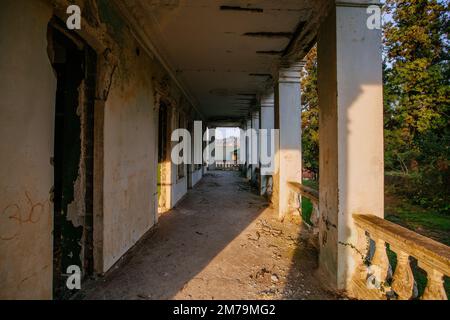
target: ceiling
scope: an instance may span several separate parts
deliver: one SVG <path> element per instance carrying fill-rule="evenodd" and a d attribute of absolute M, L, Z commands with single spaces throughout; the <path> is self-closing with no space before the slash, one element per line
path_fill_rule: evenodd
<path fill-rule="evenodd" d="M 265 92 L 272 84 L 272 76 L 282 60 L 301 59 L 309 48 L 313 45 L 317 34 L 317 24 L 326 4 L 327 0 L 249 0 L 245 1 L 209 0 L 126 0 L 126 4 L 134 14 L 134 18 L 140 20 L 153 46 L 179 83 L 192 98 L 193 103 L 206 119 L 226 124 L 246 116 L 255 104 L 257 97 Z"/>

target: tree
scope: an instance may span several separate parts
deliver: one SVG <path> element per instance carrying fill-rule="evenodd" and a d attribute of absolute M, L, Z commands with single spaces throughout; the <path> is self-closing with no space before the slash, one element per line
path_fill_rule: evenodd
<path fill-rule="evenodd" d="M 319 117 L 318 102 L 317 79 L 317 48 L 313 47 L 306 57 L 306 63 L 302 73 L 301 85 L 302 89 L 302 146 L 304 167 L 317 175 L 319 171 Z"/>
<path fill-rule="evenodd" d="M 439 206 L 444 206 L 449 193 L 450 181 L 449 167 L 450 163 L 450 94 L 449 40 L 448 36 L 449 26 L 448 1 L 428 0 L 386 0 L 385 13 L 392 19 L 384 26 L 385 108 L 385 122 L 386 166 L 388 170 L 401 171 L 407 174 L 414 173 L 415 183 L 420 187 L 414 195 L 421 204 L 427 199 Z M 439 194 L 436 198 L 430 193 Z"/>

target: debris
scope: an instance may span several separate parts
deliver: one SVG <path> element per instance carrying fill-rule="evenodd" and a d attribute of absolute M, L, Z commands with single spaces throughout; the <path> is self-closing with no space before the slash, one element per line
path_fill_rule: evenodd
<path fill-rule="evenodd" d="M 253 241 L 259 241 L 259 240 L 261 236 L 261 235 L 257 230 L 256 233 L 256 238 L 252 238 L 252 236 L 250 233 L 248 236 L 248 240 Z"/>
<path fill-rule="evenodd" d="M 266 274 L 270 274 L 271 272 L 265 268 L 262 268 L 261 270 L 256 273 L 255 277 L 256 279 L 260 278 L 264 278 Z"/>
<path fill-rule="evenodd" d="M 268 224 L 266 220 L 262 219 L 260 220 L 259 220 L 258 224 L 260 228 L 264 234 L 269 235 L 276 237 L 278 237 L 282 235 L 283 233 L 283 231 L 272 227 L 272 226 Z"/>
<path fill-rule="evenodd" d="M 275 274 L 274 273 L 271 277 L 272 282 L 276 282 L 275 283 L 279 282 L 279 277 Z"/>

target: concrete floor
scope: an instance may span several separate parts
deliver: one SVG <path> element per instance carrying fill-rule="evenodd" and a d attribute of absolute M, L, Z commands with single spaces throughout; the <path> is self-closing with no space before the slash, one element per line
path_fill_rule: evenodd
<path fill-rule="evenodd" d="M 323 289 L 318 279 L 314 276 L 316 265 L 316 252 L 307 240 L 308 234 L 296 218 L 286 219 L 285 223 L 278 222 L 276 213 L 263 199 L 250 190 L 248 183 L 235 172 L 214 171 L 210 173 L 181 201 L 177 207 L 161 217 L 157 227 L 153 230 L 104 277 L 87 284 L 76 298 L 89 299 L 337 299 L 337 296 Z"/>

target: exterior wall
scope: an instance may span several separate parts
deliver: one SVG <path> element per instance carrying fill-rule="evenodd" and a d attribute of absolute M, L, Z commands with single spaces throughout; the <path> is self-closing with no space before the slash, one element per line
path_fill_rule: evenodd
<path fill-rule="evenodd" d="M 192 174 L 192 185 L 193 187 L 201 180 L 203 176 L 202 169 L 201 169 L 194 171 Z"/>
<path fill-rule="evenodd" d="M 170 209 L 172 209 L 186 194 L 188 190 L 188 166 L 184 164 L 184 177 L 178 179 L 178 166 L 171 162 L 170 163 L 171 170 L 170 181 L 171 188 L 170 193 Z M 181 105 L 177 105 L 178 108 L 172 107 L 171 118 L 171 132 L 175 129 L 179 128 L 178 117 L 180 113 Z M 172 142 L 170 150 L 175 146 L 178 142 Z"/>
<path fill-rule="evenodd" d="M 53 184 L 53 168 L 50 161 L 53 154 L 54 111 L 56 86 L 56 79 L 47 54 L 47 25 L 52 13 L 52 8 L 39 1 L 19 0 L 7 0 L 2 2 L 0 13 L 0 93 L 0 134 L 2 138 L 0 148 L 0 299 L 52 299 L 52 252 L 53 206 L 50 200 L 50 194 Z"/>
<path fill-rule="evenodd" d="M 126 58 L 120 60 L 105 108 L 104 125 L 104 167 L 103 258 L 103 272 L 107 270 L 147 232 L 156 222 L 155 204 L 157 200 L 156 194 L 157 176 L 157 160 L 158 114 L 156 110 L 152 87 L 152 65 L 150 59 L 144 54 L 137 56 L 135 52 L 139 45 L 129 36 L 123 46 L 125 49 L 121 56 Z"/>
<path fill-rule="evenodd" d="M 172 186 L 171 208 L 173 208 L 186 194 L 188 190 L 187 185 L 187 177 L 185 177 L 175 182 Z M 176 180 L 176 175 L 175 178 Z"/>
<path fill-rule="evenodd" d="M 49 197 L 54 181 L 51 161 L 54 151 L 54 134 L 56 79 L 47 52 L 47 30 L 49 21 L 56 12 L 51 1 L 33 0 L 5 0 L 0 11 L 0 91 L 2 95 L 0 102 L 0 133 L 3 138 L 0 147 L 1 164 L 0 173 L 0 299 L 52 299 L 53 259 L 53 205 Z M 98 90 L 95 111 L 96 125 L 95 180 L 94 201 L 95 205 L 94 242 L 95 249 L 94 260 L 97 273 L 105 272 L 157 222 L 157 184 L 158 106 L 155 97 L 155 81 L 164 80 L 169 96 L 173 96 L 175 101 L 179 101 L 181 94 L 158 62 L 149 57 L 107 2 L 100 0 L 98 13 L 102 23 L 108 25 L 108 36 L 115 41 L 111 50 L 118 60 L 117 68 L 111 74 L 112 84 Z M 80 34 L 97 52 L 103 60 L 105 48 L 98 44 L 105 39 L 83 21 L 84 27 Z M 172 186 L 171 206 L 175 204 L 187 191 L 186 177 Z M 193 174 L 197 183 L 201 177 L 201 170 Z M 109 67 L 100 63 L 99 70 L 105 70 Z"/>

